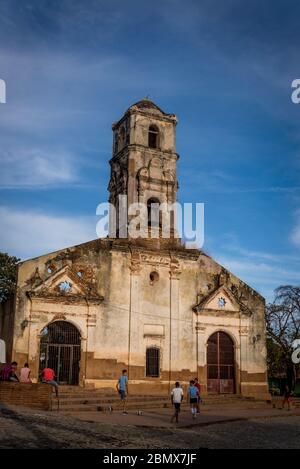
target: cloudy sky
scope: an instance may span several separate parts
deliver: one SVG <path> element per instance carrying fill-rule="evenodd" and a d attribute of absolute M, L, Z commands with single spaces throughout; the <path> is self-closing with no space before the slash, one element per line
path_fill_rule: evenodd
<path fill-rule="evenodd" d="M 259 0 L 146 1 L 2 0 L 0 4 L 0 76 L 7 84 L 7 103 L 0 106 L 0 249 L 23 259 L 95 238 L 96 206 L 108 198 L 107 188 L 112 141 L 111 126 L 131 104 L 149 95 L 164 111 L 178 115 L 177 148 L 180 155 L 178 172 L 180 184 L 180 202 L 205 202 L 205 251 L 271 300 L 274 288 L 283 283 L 300 284 L 300 106 L 291 102 L 291 82 L 300 76 L 300 4 L 298 0 Z"/>

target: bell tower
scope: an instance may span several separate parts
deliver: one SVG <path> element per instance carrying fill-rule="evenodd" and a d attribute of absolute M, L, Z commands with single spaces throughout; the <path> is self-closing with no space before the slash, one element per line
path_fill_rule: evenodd
<path fill-rule="evenodd" d="M 110 160 L 111 176 L 108 188 L 110 194 L 109 202 L 114 205 L 118 214 L 119 195 L 126 195 L 128 207 L 134 203 L 142 203 L 150 206 L 154 203 L 162 204 L 166 202 L 172 204 L 176 201 L 176 197 L 178 186 L 176 174 L 176 165 L 179 157 L 176 151 L 176 128 L 177 120 L 175 115 L 165 113 L 149 99 L 143 99 L 130 107 L 119 121 L 113 124 L 113 142 L 112 159 Z"/>

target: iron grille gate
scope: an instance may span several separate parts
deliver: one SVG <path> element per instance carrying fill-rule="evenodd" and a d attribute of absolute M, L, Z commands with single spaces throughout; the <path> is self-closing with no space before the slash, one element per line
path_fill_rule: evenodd
<path fill-rule="evenodd" d="M 234 347 L 231 339 L 225 332 L 217 332 L 210 337 L 208 341 L 207 352 L 207 380 L 208 392 L 213 393 L 235 393 L 234 364 Z"/>
<path fill-rule="evenodd" d="M 75 385 L 79 383 L 79 376 L 81 349 L 80 340 L 80 334 L 76 327 L 69 323 L 64 321 L 57 321 L 43 328 L 40 347 L 40 372 L 46 367 L 52 368 L 55 372 L 57 381 L 61 384 L 66 384 Z"/>

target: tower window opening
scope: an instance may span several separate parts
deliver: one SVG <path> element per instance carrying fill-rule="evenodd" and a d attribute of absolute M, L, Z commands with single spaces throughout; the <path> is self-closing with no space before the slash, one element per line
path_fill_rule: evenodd
<path fill-rule="evenodd" d="M 155 198 L 151 198 L 147 201 L 148 221 L 148 226 L 151 227 L 160 227 L 161 225 L 161 216 L 159 206 L 160 208 L 160 203 L 159 199 Z"/>
<path fill-rule="evenodd" d="M 159 132 L 157 127 L 153 125 L 152 124 L 149 128 L 148 137 L 148 146 L 151 148 L 158 148 L 158 140 Z"/>

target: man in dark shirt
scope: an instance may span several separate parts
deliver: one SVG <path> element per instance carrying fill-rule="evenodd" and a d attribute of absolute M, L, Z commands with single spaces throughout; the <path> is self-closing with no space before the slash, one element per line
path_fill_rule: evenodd
<path fill-rule="evenodd" d="M 0 380 L 4 381 L 19 382 L 19 380 L 16 374 L 17 366 L 17 362 L 13 362 L 10 364 L 5 366 L 1 371 L 0 376 Z"/>

